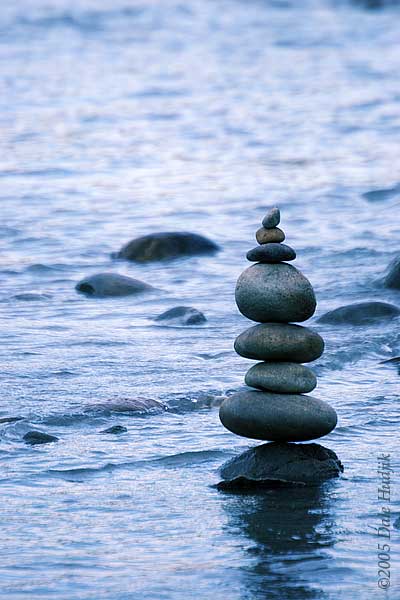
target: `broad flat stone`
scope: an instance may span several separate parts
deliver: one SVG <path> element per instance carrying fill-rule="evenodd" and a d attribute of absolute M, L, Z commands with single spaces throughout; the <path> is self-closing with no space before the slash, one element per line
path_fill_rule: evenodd
<path fill-rule="evenodd" d="M 256 233 L 256 239 L 259 244 L 276 243 L 283 242 L 285 238 L 284 232 L 280 229 L 276 227 L 269 229 L 263 228 L 258 229 Z"/>
<path fill-rule="evenodd" d="M 273 264 L 257 263 L 246 269 L 238 279 L 235 294 L 237 306 L 242 314 L 253 321 L 264 322 L 301 322 L 307 320 L 315 313 L 316 301 L 313 289 L 307 278 L 298 270 L 294 266 L 284 263 Z"/>
<path fill-rule="evenodd" d="M 314 361 L 322 355 L 324 348 L 324 342 L 321 336 L 316 332 L 309 328 L 297 325 L 276 323 L 264 323 L 250 328 L 241 333 L 236 339 L 234 345 L 235 350 L 239 355 L 249 359 L 269 361 L 277 361 L 303 363 Z"/>
<path fill-rule="evenodd" d="M 300 364 L 291 362 L 281 362 L 271 363 L 262 362 L 252 366 L 246 374 L 245 378 L 245 382 L 248 386 L 268 391 L 280 393 L 289 393 L 298 394 L 311 392 L 317 386 L 317 379 L 314 373 L 308 368 Z"/>
<path fill-rule="evenodd" d="M 269 210 L 269 211 L 264 218 L 262 222 L 263 227 L 267 229 L 270 229 L 276 227 L 280 222 L 280 210 L 276 207 L 273 208 Z"/>
<path fill-rule="evenodd" d="M 267 263 L 277 263 L 285 261 L 290 261 L 296 259 L 296 253 L 290 246 L 280 243 L 267 243 L 256 247 L 249 251 L 246 256 L 249 261 Z"/>
<path fill-rule="evenodd" d="M 307 395 L 287 394 L 276 394 L 268 392 L 254 391 L 235 393 L 224 401 L 220 408 L 219 414 L 222 424 L 233 433 L 253 439 L 290 442 L 295 441 L 305 441 L 322 437 L 332 431 L 337 423 L 337 416 L 335 411 L 331 406 L 319 399 Z"/>

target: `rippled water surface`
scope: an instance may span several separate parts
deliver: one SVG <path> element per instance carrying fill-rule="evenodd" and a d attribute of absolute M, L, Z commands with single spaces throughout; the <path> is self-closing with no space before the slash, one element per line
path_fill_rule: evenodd
<path fill-rule="evenodd" d="M 400 354 L 399 320 L 368 327 L 315 325 L 326 340 L 326 353 L 314 366 L 320 382 L 315 394 L 334 405 L 339 415 L 339 427 L 322 441 L 339 455 L 345 466 L 344 476 L 319 488 L 268 491 L 258 495 L 225 495 L 215 489 L 219 465 L 253 443 L 230 434 L 219 423 L 217 405 L 228 392 L 242 386 L 248 361 L 233 354 L 233 338 L 250 324 L 236 309 L 233 294 L 236 278 L 246 266 L 245 256 L 267 207 L 279 204 L 288 243 L 298 250 L 296 264 L 314 284 L 319 304 L 314 320 L 329 309 L 359 300 L 381 300 L 400 305 L 400 292 L 384 290 L 377 282 L 389 261 L 399 253 L 400 217 L 400 96 L 399 7 L 368 11 L 361 2 L 236 0 L 17 0 L 3 4 L 0 13 L 0 211 L 1 418 L 21 416 L 21 420 L 0 424 L 2 524 L 0 578 L 2 598 L 119 599 L 179 600 L 189 597 L 207 600 L 399 598 L 400 567 L 395 552 L 398 531 L 392 527 L 393 582 L 387 594 L 377 587 L 376 527 L 382 503 L 377 498 L 376 456 L 390 452 L 395 465 L 399 417 L 399 373 L 395 366 L 381 366 L 380 361 Z M 135 236 L 162 230 L 187 230 L 207 235 L 223 247 L 215 256 L 141 265 L 112 260 L 109 255 Z M 98 300 L 78 295 L 73 287 L 81 277 L 103 271 L 119 272 L 149 282 L 162 290 L 159 295 Z M 207 324 L 195 327 L 165 327 L 151 318 L 176 305 L 193 306 L 207 314 Z M 117 412 L 109 404 L 139 397 L 161 400 L 170 410 L 143 415 Z M 21 438 L 32 429 L 58 436 L 59 443 L 30 447 Z M 398 484 L 394 484 L 392 501 L 393 521 L 400 515 Z M 127 427 L 125 435 L 99 434 L 113 424 Z"/>

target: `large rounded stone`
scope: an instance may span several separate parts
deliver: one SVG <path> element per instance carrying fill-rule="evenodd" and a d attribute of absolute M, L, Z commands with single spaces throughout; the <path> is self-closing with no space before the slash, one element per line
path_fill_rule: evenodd
<path fill-rule="evenodd" d="M 400 310 L 397 306 L 383 302 L 363 302 L 340 307 L 325 314 L 318 319 L 319 322 L 330 324 L 341 324 L 364 325 L 372 324 L 379 321 L 392 319 L 400 314 Z"/>
<path fill-rule="evenodd" d="M 237 282 L 235 294 L 237 306 L 242 314 L 252 320 L 260 322 L 301 322 L 306 320 L 314 314 L 316 306 L 316 301 L 313 289 L 307 278 L 293 266 L 285 263 L 273 264 L 258 263 L 246 269 L 240 276 Z"/>
<path fill-rule="evenodd" d="M 133 240 L 127 244 L 117 253 L 112 255 L 115 258 L 123 258 L 131 261 L 142 262 L 146 262 L 173 259 L 183 256 L 189 256 L 215 253 L 219 248 L 214 242 L 200 235 L 186 232 L 162 232 L 144 236 Z"/>
<path fill-rule="evenodd" d="M 278 263 L 284 261 L 290 261 L 296 259 L 296 253 L 291 247 L 280 243 L 268 243 L 256 247 L 247 252 L 246 259 L 253 262 L 272 263 Z"/>
<path fill-rule="evenodd" d="M 245 378 L 245 382 L 248 386 L 273 392 L 294 394 L 311 392 L 317 386 L 317 379 L 314 373 L 308 368 L 298 363 L 287 362 L 267 363 L 263 362 L 252 366 L 246 374 Z"/>
<path fill-rule="evenodd" d="M 292 362 L 301 363 L 314 361 L 322 355 L 324 348 L 324 342 L 320 335 L 309 328 L 297 325 L 277 323 L 265 323 L 251 327 L 244 331 L 236 338 L 234 346 L 236 352 L 241 356 L 255 360 L 274 361 Z"/>
<path fill-rule="evenodd" d="M 257 391 L 235 393 L 224 401 L 220 408 L 219 414 L 222 424 L 235 434 L 254 439 L 273 441 L 305 441 L 322 437 L 334 429 L 337 422 L 337 416 L 335 410 L 328 404 L 316 398 L 307 395 L 287 394 L 279 394 Z"/>
<path fill-rule="evenodd" d="M 331 478 L 338 477 L 344 469 L 335 452 L 316 443 L 306 444 L 299 444 L 276 442 L 272 442 L 254 447 L 231 459 L 221 467 L 220 473 L 224 480 L 217 485 L 219 489 L 229 490 L 240 489 L 248 487 L 273 487 L 288 484 L 314 485 Z"/>
<path fill-rule="evenodd" d="M 80 281 L 76 286 L 77 291 L 88 296 L 99 297 L 105 297 L 124 296 L 152 291 L 156 290 L 152 286 L 133 278 L 115 273 L 109 273 L 105 272 L 90 276 Z"/>
<path fill-rule="evenodd" d="M 259 244 L 274 243 L 278 243 L 283 242 L 285 238 L 285 234 L 280 228 L 276 227 L 268 229 L 263 227 L 258 229 L 256 233 L 256 239 Z"/>

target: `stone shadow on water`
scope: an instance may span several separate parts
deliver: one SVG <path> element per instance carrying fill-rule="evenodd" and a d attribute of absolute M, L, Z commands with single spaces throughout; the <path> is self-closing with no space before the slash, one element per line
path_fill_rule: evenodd
<path fill-rule="evenodd" d="M 248 592 L 248 597 L 254 600 L 276 599 L 285 600 L 324 600 L 329 596 L 322 590 L 331 559 L 327 550 L 335 544 L 334 522 L 332 516 L 332 499 L 329 492 L 336 483 L 326 482 L 318 486 L 307 486 L 279 487 L 267 490 L 243 490 L 234 494 L 224 492 L 224 508 L 228 515 L 228 531 L 237 536 L 238 529 L 255 544 L 246 550 L 254 560 L 253 564 L 242 567 L 243 577 L 242 581 Z"/>

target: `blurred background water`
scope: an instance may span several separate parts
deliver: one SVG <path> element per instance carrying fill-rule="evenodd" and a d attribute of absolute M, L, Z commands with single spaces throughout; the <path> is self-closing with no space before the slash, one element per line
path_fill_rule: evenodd
<path fill-rule="evenodd" d="M 275 490 L 258 495 L 228 495 L 215 490 L 219 465 L 253 443 L 226 432 L 218 420 L 217 399 L 241 385 L 249 362 L 233 354 L 233 340 L 249 323 L 236 309 L 233 292 L 237 277 L 246 266 L 245 254 L 254 244 L 254 233 L 269 206 L 279 205 L 288 243 L 297 250 L 296 264 L 314 284 L 319 304 L 315 318 L 337 306 L 361 300 L 381 300 L 400 305 L 399 292 L 385 290 L 375 283 L 399 249 L 400 151 L 399 6 L 376 2 L 261 0 L 19 0 L 3 3 L 0 13 L 0 223 L 1 417 L 24 417 L 19 421 L 0 425 L 2 521 L 0 583 L 3 598 L 156 599 L 295 599 L 378 598 L 376 540 L 372 529 L 378 521 L 376 458 L 381 451 L 396 456 L 399 406 L 399 372 L 378 362 L 400 353 L 399 320 L 368 327 L 316 325 L 326 341 L 326 352 L 314 367 L 320 381 L 315 395 L 333 404 L 339 415 L 339 427 L 321 442 L 338 453 L 346 468 L 343 478 L 316 489 Z M 112 260 L 109 255 L 135 236 L 163 230 L 187 230 L 207 235 L 223 247 L 216 256 L 142 265 Z M 135 276 L 164 290 L 159 296 L 96 300 L 77 295 L 73 287 L 81 277 L 104 270 Z M 94 408 L 96 404 L 136 396 L 163 400 L 172 409 L 161 414 L 141 416 Z M 202 327 L 160 327 L 151 317 L 182 303 L 203 310 L 209 321 Z M 32 428 L 60 437 L 59 443 L 30 448 L 21 439 Z M 384 598 L 399 598 L 399 565 L 394 554 L 392 587 Z M 100 430 L 118 424 L 129 429 L 123 436 L 99 435 Z M 399 515 L 398 489 L 392 500 L 393 520 Z"/>

